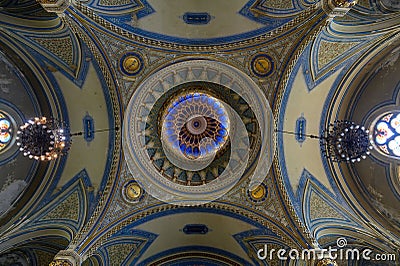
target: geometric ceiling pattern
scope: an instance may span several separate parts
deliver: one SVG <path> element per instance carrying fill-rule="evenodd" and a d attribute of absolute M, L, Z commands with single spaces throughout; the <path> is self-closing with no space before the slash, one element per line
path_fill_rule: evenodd
<path fill-rule="evenodd" d="M 86 1 L 0 0 L 0 117 L 1 121 L 0 174 L 0 265 L 306 265 L 398 265 L 400 256 L 400 169 L 397 156 L 387 155 L 374 142 L 370 157 L 358 163 L 337 163 L 324 156 L 319 141 L 306 135 L 321 135 L 334 120 L 351 120 L 373 132 L 377 121 L 391 113 L 398 114 L 400 101 L 400 6 L 396 1 L 384 0 L 343 1 L 339 0 L 305 0 L 273 1 L 255 0 L 219 1 L 92 0 Z M 72 133 L 83 132 L 74 137 L 68 154 L 49 162 L 38 162 L 23 156 L 16 145 L 17 128 L 34 116 L 54 117 L 66 122 Z M 171 119 L 182 102 L 194 113 L 183 123 L 186 131 L 171 131 Z M 329 249 L 369 251 L 368 255 L 357 259 L 345 257 L 330 258 L 323 250 Z M 220 134 L 226 137 L 205 153 L 194 154 L 183 142 L 192 147 L 207 147 L 212 136 L 219 141 Z M 314 250 L 322 256 L 309 257 L 292 256 L 294 251 Z M 203 124 L 207 123 L 208 141 L 196 143 Z M 281 248 L 287 254 L 285 259 L 277 253 Z M 217 113 L 217 119 L 208 114 L 207 109 Z M 195 105 L 198 95 L 204 102 Z M 195 203 L 185 202 L 192 197 L 196 199 Z"/>

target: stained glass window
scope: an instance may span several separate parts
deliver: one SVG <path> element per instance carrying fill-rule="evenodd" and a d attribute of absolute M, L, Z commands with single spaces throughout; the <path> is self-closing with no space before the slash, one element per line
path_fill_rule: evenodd
<path fill-rule="evenodd" d="M 4 150 L 10 142 L 12 137 L 12 132 L 11 134 L 12 126 L 12 125 L 10 121 L 4 114 L 0 112 L 0 152 Z"/>
<path fill-rule="evenodd" d="M 376 145 L 383 153 L 391 156 L 400 157 L 400 112 L 394 112 L 385 115 L 378 120 L 375 125 L 373 138 Z"/>

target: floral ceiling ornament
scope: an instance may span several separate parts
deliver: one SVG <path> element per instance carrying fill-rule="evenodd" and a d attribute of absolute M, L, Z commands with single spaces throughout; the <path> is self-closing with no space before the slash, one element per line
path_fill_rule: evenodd
<path fill-rule="evenodd" d="M 169 143 L 172 149 L 180 149 L 183 155 L 189 158 L 196 159 L 206 157 L 217 152 L 226 144 L 229 134 L 229 120 L 227 111 L 221 102 L 212 96 L 202 93 L 188 93 L 190 94 L 178 96 L 166 109 L 162 127 L 162 136 L 166 138 L 165 143 Z"/>

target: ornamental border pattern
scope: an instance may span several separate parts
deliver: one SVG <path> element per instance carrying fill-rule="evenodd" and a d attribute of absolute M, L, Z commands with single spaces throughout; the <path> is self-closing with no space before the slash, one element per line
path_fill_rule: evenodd
<path fill-rule="evenodd" d="M 89 257 L 95 254 L 98 248 L 99 248 L 114 234 L 125 227 L 134 222 L 153 214 L 170 210 L 179 209 L 184 207 L 175 205 L 167 204 L 161 204 L 163 205 L 156 206 L 145 211 L 140 211 L 136 214 L 126 219 L 121 221 L 107 231 L 103 232 L 101 236 L 98 235 L 94 238 L 97 239 L 87 251 L 85 256 Z M 267 220 L 259 214 L 253 213 L 245 209 L 239 209 L 224 203 L 225 202 L 213 202 L 202 205 L 204 209 L 224 210 L 243 216 L 252 220 L 268 228 L 278 236 L 281 237 L 283 243 L 284 243 L 291 247 L 301 247 L 294 240 L 287 237 L 284 233 L 288 233 L 284 231 L 279 229 L 275 226 L 273 222 Z"/>
<path fill-rule="evenodd" d="M 77 246 L 82 243 L 82 239 L 87 232 L 94 226 L 104 206 L 109 195 L 118 171 L 118 167 L 120 163 L 119 157 L 121 150 L 121 131 L 115 131 L 114 149 L 110 171 L 106 185 L 100 198 L 95 210 L 83 229 L 79 231 L 75 238 L 72 241 L 70 245 Z M 61 18 L 64 23 L 87 44 L 98 63 L 108 87 L 111 98 L 115 122 L 116 126 L 121 124 L 121 119 L 119 111 L 119 103 L 118 98 L 111 74 L 107 69 L 106 64 L 103 57 L 102 57 L 90 38 L 80 28 L 76 26 L 74 21 L 73 21 L 65 16 Z"/>
<path fill-rule="evenodd" d="M 210 45 L 206 46 L 202 45 L 198 45 L 194 46 L 177 44 L 148 38 L 137 35 L 114 25 L 97 15 L 93 10 L 79 2 L 73 5 L 82 13 L 100 25 L 109 30 L 133 41 L 140 43 L 144 45 L 153 46 L 164 49 L 192 52 L 212 52 L 236 49 L 244 49 L 246 46 L 259 45 L 263 42 L 268 42 L 273 37 L 277 37 L 284 33 L 296 28 L 297 25 L 308 20 L 306 18 L 312 17 L 320 8 L 320 4 L 318 3 L 303 11 L 291 21 L 265 34 L 241 41 L 217 45 Z"/>
<path fill-rule="evenodd" d="M 308 34 L 291 56 L 288 59 L 289 62 L 286 68 L 282 74 L 282 79 L 279 86 L 276 90 L 277 95 L 273 108 L 275 127 L 278 128 L 278 117 L 285 89 L 290 76 L 298 60 L 310 41 L 318 35 L 326 24 L 326 20 L 321 20 L 315 28 L 311 31 Z M 317 243 L 314 237 L 312 237 L 311 233 L 307 227 L 302 223 L 295 210 L 293 206 L 290 198 L 285 188 L 284 180 L 283 179 L 279 161 L 275 160 L 273 164 L 274 172 L 274 176 L 276 177 L 278 189 L 281 191 L 283 200 L 295 222 L 308 241 L 314 245 L 318 244 Z M 317 21 L 321 18 L 327 14 L 323 13 L 312 20 L 313 22 Z M 277 138 L 274 139 L 277 141 Z"/>

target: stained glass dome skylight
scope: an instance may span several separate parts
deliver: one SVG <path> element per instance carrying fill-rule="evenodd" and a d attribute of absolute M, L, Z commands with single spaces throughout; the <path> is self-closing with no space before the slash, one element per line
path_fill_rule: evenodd
<path fill-rule="evenodd" d="M 221 102 L 215 98 L 205 93 L 192 92 L 175 97 L 165 111 L 163 116 L 162 127 L 163 136 L 172 149 L 190 159 L 195 159 L 205 157 L 209 155 L 213 155 L 221 149 L 225 144 L 228 138 L 229 132 L 229 121 L 228 114 Z"/>
<path fill-rule="evenodd" d="M 400 112 L 393 112 L 385 115 L 378 120 L 375 125 L 374 128 L 373 140 L 377 147 L 385 154 L 391 156 L 400 157 Z"/>

